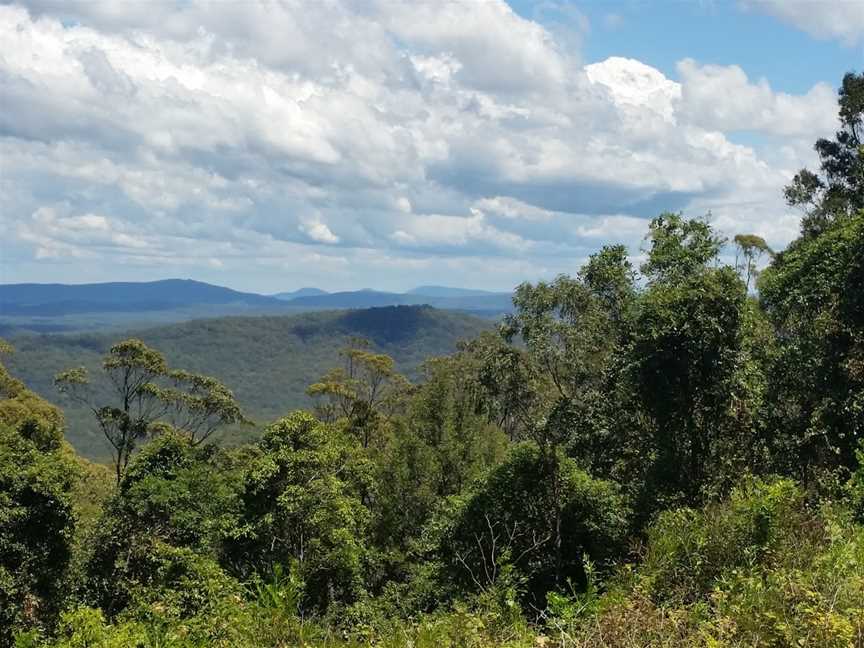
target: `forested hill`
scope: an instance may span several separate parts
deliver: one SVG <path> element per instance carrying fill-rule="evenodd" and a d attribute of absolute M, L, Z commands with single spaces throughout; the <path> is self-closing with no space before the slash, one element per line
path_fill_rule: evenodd
<path fill-rule="evenodd" d="M 77 366 L 86 366 L 94 376 L 98 376 L 101 357 L 113 343 L 130 336 L 137 337 L 164 354 L 172 366 L 215 376 L 231 388 L 248 415 L 257 422 L 265 422 L 286 414 L 292 409 L 310 404 L 304 390 L 327 370 L 340 364 L 338 353 L 352 336 L 369 339 L 374 348 L 393 357 L 398 369 L 413 378 L 423 361 L 430 357 L 452 353 L 460 339 L 468 339 L 493 326 L 491 321 L 423 306 L 397 306 L 352 311 L 327 311 L 288 316 L 230 317 L 194 321 L 129 332 L 115 332 L 94 334 L 21 336 L 10 339 L 17 352 L 6 360 L 10 369 L 37 393 L 63 406 L 67 417 L 66 436 L 78 452 L 90 458 L 105 459 L 108 449 L 89 412 L 73 403 L 61 401 L 53 383 L 53 377 L 58 371 Z M 255 429 L 236 429 L 226 433 L 245 440 L 257 433 Z"/>

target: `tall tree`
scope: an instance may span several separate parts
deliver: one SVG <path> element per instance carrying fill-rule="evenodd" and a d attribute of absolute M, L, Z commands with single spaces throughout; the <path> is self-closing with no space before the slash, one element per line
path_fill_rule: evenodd
<path fill-rule="evenodd" d="M 548 508 L 547 526 L 556 566 L 554 573 L 559 587 L 564 576 L 564 538 L 563 533 L 564 489 L 558 456 L 562 448 L 569 446 L 589 464 L 593 461 L 587 440 L 596 437 L 603 427 L 603 411 L 608 401 L 605 395 L 609 375 L 617 350 L 624 340 L 635 293 L 634 274 L 622 246 L 606 247 L 592 257 L 576 278 L 561 276 L 550 283 L 524 284 L 518 287 L 514 296 L 515 312 L 506 319 L 500 331 L 510 346 L 500 350 L 495 361 L 487 364 L 498 371 L 492 375 L 494 389 L 502 391 L 522 415 L 521 434 L 536 442 L 546 466 L 544 473 L 550 481 L 551 504 Z M 524 351 L 513 346 L 517 339 L 524 345 Z"/>
<path fill-rule="evenodd" d="M 318 420 L 310 414 L 298 411 L 268 426 L 259 445 L 260 456 L 250 464 L 245 478 L 240 522 L 228 555 L 234 563 L 263 573 L 272 572 L 274 565 L 293 566 L 305 582 L 307 602 L 321 610 L 334 600 L 350 600 L 359 593 L 364 542 L 369 515 L 361 500 L 361 494 L 370 488 L 371 466 L 336 428 Z"/>
<path fill-rule="evenodd" d="M 59 391 L 88 406 L 91 410 L 100 428 L 111 447 L 116 480 L 118 486 L 139 441 L 146 437 L 158 405 L 153 381 L 167 372 L 167 365 L 162 355 L 135 338 L 113 345 L 103 359 L 102 367 L 109 380 L 116 398 L 116 405 L 98 405 L 94 403 L 88 389 L 90 379 L 86 368 L 80 367 L 61 372 L 55 378 L 55 383 Z"/>
<path fill-rule="evenodd" d="M 307 389 L 307 394 L 319 401 L 315 411 L 324 422 L 333 422 L 340 418 L 345 420 L 354 434 L 359 438 L 364 448 L 368 448 L 374 439 L 377 426 L 388 421 L 396 411 L 402 407 L 410 383 L 396 371 L 394 360 L 389 356 L 370 351 L 368 341 L 361 339 L 352 339 L 351 344 L 340 352 L 344 362 L 343 366 L 332 369 Z"/>
<path fill-rule="evenodd" d="M 652 282 L 674 282 L 701 272 L 711 263 L 716 263 L 719 251 L 726 240 L 712 229 L 707 218 L 685 219 L 681 213 L 664 212 L 651 221 L 646 239 L 649 243 L 648 258 L 641 268 L 641 272 Z"/>
<path fill-rule="evenodd" d="M 163 355 L 137 339 L 127 339 L 112 346 L 103 358 L 102 367 L 108 379 L 115 401 L 113 405 L 99 405 L 91 388 L 91 380 L 86 368 L 80 367 L 61 372 L 55 378 L 55 384 L 60 392 L 85 405 L 92 411 L 100 428 L 111 447 L 116 480 L 119 485 L 135 449 L 142 440 L 160 428 L 154 424 L 161 422 L 172 425 L 187 435 L 195 446 L 209 437 L 218 426 L 246 421 L 232 393 L 216 379 L 183 371 L 170 371 Z"/>
<path fill-rule="evenodd" d="M 858 74 L 851 72 L 845 75 L 838 93 L 840 127 L 833 140 L 821 138 L 816 142 L 815 149 L 820 160 L 819 174 L 804 168 L 798 172 L 791 183 L 783 190 L 789 205 L 800 207 L 806 212 L 802 224 L 802 232 L 806 235 L 818 235 L 834 220 L 853 215 L 864 207 L 864 73 Z"/>
<path fill-rule="evenodd" d="M 164 387 L 160 386 L 154 389 L 154 395 L 164 404 L 163 415 L 170 425 L 188 436 L 193 447 L 203 443 L 220 427 L 233 424 L 249 424 L 231 390 L 215 378 L 182 370 L 170 370 L 164 377 L 168 384 Z"/>
<path fill-rule="evenodd" d="M 864 74 L 846 73 L 838 93 L 839 130 L 833 140 L 821 139 L 814 144 L 821 163 L 819 174 L 803 169 L 785 190 L 788 203 L 805 209 L 801 236 L 776 256 L 759 281 L 761 303 L 774 325 L 780 346 L 771 370 L 772 376 L 768 413 L 772 428 L 783 431 L 776 440 L 788 470 L 797 470 L 808 476 L 814 467 L 854 465 L 856 443 L 864 434 L 864 271 Z"/>
<path fill-rule="evenodd" d="M 642 269 L 648 280 L 647 288 L 639 302 L 631 364 L 636 370 L 635 380 L 645 408 L 653 420 L 655 463 L 655 499 L 663 494 L 684 497 L 687 502 L 697 502 L 713 468 L 729 460 L 722 453 L 742 444 L 727 442 L 737 425 L 732 414 L 738 376 L 745 364 L 743 340 L 747 309 L 745 286 L 732 267 L 717 267 L 721 240 L 706 221 L 684 219 L 678 214 L 664 214 L 652 221 L 649 231 L 649 256 Z"/>
<path fill-rule="evenodd" d="M 852 468 L 855 464 L 855 450 L 859 439 L 864 438 L 864 215 L 864 211 L 827 225 L 823 231 L 804 235 L 779 254 L 760 279 L 760 300 L 777 332 L 779 351 L 771 368 L 772 375 L 769 414 L 773 428 L 784 432 L 776 440 L 786 457 L 785 468 L 801 471 L 805 478 L 812 467 L 839 465 Z"/>
<path fill-rule="evenodd" d="M 735 251 L 735 267 L 744 280 L 746 289 L 749 294 L 751 282 L 755 283 L 760 271 L 759 262 L 765 254 L 773 256 L 773 252 L 763 238 L 754 234 L 739 234 L 734 237 Z"/>

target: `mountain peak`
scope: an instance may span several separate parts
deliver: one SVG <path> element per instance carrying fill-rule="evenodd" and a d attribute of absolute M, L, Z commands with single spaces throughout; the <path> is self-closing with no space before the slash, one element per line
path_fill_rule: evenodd
<path fill-rule="evenodd" d="M 327 291 L 314 287 L 303 287 L 296 290 L 277 293 L 272 296 L 278 299 L 287 300 L 293 299 L 298 297 L 317 296 L 329 294 Z"/>

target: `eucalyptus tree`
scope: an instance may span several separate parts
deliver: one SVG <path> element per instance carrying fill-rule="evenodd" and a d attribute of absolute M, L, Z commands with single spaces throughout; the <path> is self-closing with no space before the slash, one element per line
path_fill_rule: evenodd
<path fill-rule="evenodd" d="M 864 73 L 846 73 L 838 92 L 838 115 L 840 127 L 833 139 L 819 139 L 814 145 L 820 161 L 818 174 L 803 168 L 784 191 L 789 204 L 805 209 L 801 236 L 777 254 L 759 281 L 760 301 L 778 333 L 779 352 L 772 366 L 771 396 L 768 413 L 774 428 L 785 432 L 776 439 L 785 456 L 785 467 L 802 471 L 806 477 L 813 467 L 835 466 L 852 467 L 855 463 L 855 448 L 864 434 L 864 255 Z"/>
<path fill-rule="evenodd" d="M 401 409 L 410 386 L 406 378 L 396 370 L 394 361 L 389 355 L 376 353 L 370 350 L 368 341 L 361 339 L 352 339 L 351 344 L 340 352 L 344 365 L 330 370 L 317 382 L 308 387 L 307 394 L 317 400 L 316 413 L 322 421 L 329 422 L 344 419 L 352 431 L 360 440 L 363 447 L 367 449 L 375 439 L 377 426 L 388 422 L 395 413 Z"/>
<path fill-rule="evenodd" d="M 756 282 L 760 273 L 759 263 L 764 255 L 774 256 L 774 252 L 762 237 L 754 234 L 738 234 L 733 239 L 735 246 L 735 267 L 744 280 L 746 289 L 749 293 L 751 284 Z"/>
<path fill-rule="evenodd" d="M 205 440 L 221 425 L 247 422 L 231 391 L 216 379 L 184 371 L 170 370 L 162 354 L 146 345 L 142 340 L 131 338 L 113 345 L 103 358 L 102 368 L 108 379 L 113 404 L 100 404 L 87 369 L 79 367 L 56 374 L 55 384 L 60 392 L 88 407 L 92 412 L 100 429 L 111 447 L 116 480 L 119 485 L 135 450 L 141 441 L 168 425 L 187 435 L 194 446 Z"/>
<path fill-rule="evenodd" d="M 805 169 L 800 170 L 784 191 L 788 205 L 803 208 L 805 215 L 802 224 L 802 232 L 806 236 L 819 234 L 833 221 L 854 215 L 864 208 L 864 73 L 849 72 L 844 77 L 838 92 L 838 115 L 840 127 L 833 139 L 819 138 L 814 147 L 820 161 L 818 173 Z"/>

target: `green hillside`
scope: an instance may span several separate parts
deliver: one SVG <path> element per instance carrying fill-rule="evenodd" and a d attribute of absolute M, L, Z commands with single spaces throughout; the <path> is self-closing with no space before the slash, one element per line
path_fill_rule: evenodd
<path fill-rule="evenodd" d="M 471 338 L 493 326 L 492 322 L 471 316 L 418 306 L 398 306 L 354 311 L 328 311 L 289 316 L 231 317 L 193 321 L 141 330 L 92 334 L 22 336 L 11 338 L 17 352 L 8 359 L 10 370 L 41 396 L 63 405 L 68 421 L 66 436 L 78 452 L 90 458 L 106 458 L 107 447 L 89 412 L 74 403 L 61 401 L 53 383 L 53 376 L 63 369 L 84 365 L 97 377 L 100 358 L 110 345 L 126 337 L 138 337 L 170 359 L 172 366 L 217 377 L 232 389 L 249 416 L 257 422 L 267 422 L 296 408 L 310 405 L 304 390 L 325 371 L 339 364 L 339 351 L 351 336 L 368 338 L 375 348 L 392 356 L 403 373 L 413 377 L 425 358 L 454 352 L 458 340 Z M 248 440 L 258 430 L 243 428 L 223 432 L 224 441 L 230 443 Z"/>

